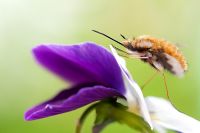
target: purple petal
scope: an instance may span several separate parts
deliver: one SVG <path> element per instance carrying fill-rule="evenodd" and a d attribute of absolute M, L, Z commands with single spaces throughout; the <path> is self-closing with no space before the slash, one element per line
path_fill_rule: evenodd
<path fill-rule="evenodd" d="M 97 85 L 96 86 L 80 88 L 80 86 L 78 87 L 73 88 L 61 91 L 57 96 L 52 99 L 51 99 L 48 101 L 38 105 L 28 110 L 25 114 L 25 119 L 28 120 L 33 120 L 55 115 L 63 113 L 74 110 L 90 103 L 95 101 L 102 100 L 108 98 L 117 96 L 121 96 L 117 90 L 112 88 L 107 88 L 103 86 Z"/>
<path fill-rule="evenodd" d="M 120 69 L 116 61 L 111 53 L 104 48 L 95 44 L 90 42 L 87 42 L 82 44 L 76 45 L 67 46 L 65 45 L 41 45 L 33 49 L 33 52 L 37 60 L 44 66 L 48 69 L 55 73 L 66 80 L 68 80 L 75 84 L 88 83 L 92 82 L 93 83 L 97 83 L 102 85 L 105 86 L 117 89 L 122 93 L 124 92 L 124 87 Z"/>

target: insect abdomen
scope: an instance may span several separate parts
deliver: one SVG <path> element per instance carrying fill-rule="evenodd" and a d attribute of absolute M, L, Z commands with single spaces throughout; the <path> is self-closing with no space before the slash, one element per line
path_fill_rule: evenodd
<path fill-rule="evenodd" d="M 176 46 L 171 43 L 166 41 L 162 39 L 157 39 L 152 37 L 146 36 L 147 37 L 139 38 L 141 39 L 137 41 L 139 42 L 138 44 L 142 44 L 143 42 L 143 45 L 140 45 L 142 48 L 144 44 L 145 44 L 147 48 L 147 46 L 151 46 L 151 50 L 156 52 L 157 51 L 161 51 L 175 58 L 181 65 L 185 72 L 186 69 L 187 71 L 187 64 L 185 59 L 181 52 L 180 52 Z M 146 45 L 147 44 L 152 44 L 150 45 Z M 135 43 L 137 44 L 137 42 Z"/>

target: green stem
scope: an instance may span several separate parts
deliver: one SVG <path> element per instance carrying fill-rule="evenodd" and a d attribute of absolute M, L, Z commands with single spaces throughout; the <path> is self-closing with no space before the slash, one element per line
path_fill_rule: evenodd
<path fill-rule="evenodd" d="M 85 110 L 79 119 L 77 124 L 76 127 L 76 133 L 81 133 L 82 126 L 86 118 L 90 113 L 90 112 L 94 111 L 92 110 L 96 108 L 95 107 L 100 103 L 97 103 L 90 106 L 90 107 Z"/>

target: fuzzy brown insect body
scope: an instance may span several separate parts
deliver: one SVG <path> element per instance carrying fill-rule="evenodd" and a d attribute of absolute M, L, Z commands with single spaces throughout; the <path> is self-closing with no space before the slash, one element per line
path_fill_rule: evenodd
<path fill-rule="evenodd" d="M 130 51 L 133 51 L 137 53 L 139 56 L 144 57 L 148 57 L 146 58 L 140 58 L 145 62 L 147 62 L 156 69 L 160 71 L 161 71 L 164 69 L 165 69 L 178 76 L 182 76 L 187 69 L 187 65 L 186 61 L 184 57 L 181 53 L 176 46 L 171 43 L 166 41 L 166 40 L 154 38 L 155 37 L 148 36 L 144 35 L 146 36 L 141 36 L 132 40 L 126 40 L 121 43 Z"/>
<path fill-rule="evenodd" d="M 182 76 L 187 69 L 187 64 L 185 59 L 181 52 L 180 52 L 176 46 L 171 43 L 167 41 L 162 39 L 158 39 L 150 36 L 144 35 L 145 36 L 140 36 L 131 40 L 127 39 L 122 35 L 121 35 L 125 40 L 122 42 L 120 42 L 114 39 L 103 33 L 93 30 L 95 32 L 107 37 L 108 38 L 118 43 L 127 49 L 128 49 L 128 53 L 131 57 L 131 55 L 135 55 L 139 56 L 141 60 L 148 63 L 152 66 L 157 70 L 160 71 L 167 70 L 173 74 L 177 76 Z"/>

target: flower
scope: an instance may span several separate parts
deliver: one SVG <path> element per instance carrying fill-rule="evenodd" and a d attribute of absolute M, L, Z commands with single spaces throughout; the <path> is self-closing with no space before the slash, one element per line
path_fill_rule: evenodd
<path fill-rule="evenodd" d="M 145 98 L 145 103 L 139 105 L 139 104 L 132 102 L 130 103 L 135 106 L 131 106 L 132 108 L 132 110 L 136 110 L 139 108 L 145 107 L 147 104 L 149 114 L 150 114 L 152 125 L 153 123 L 153 128 L 157 130 L 160 133 L 164 133 L 168 131 L 166 130 L 171 130 L 184 133 L 196 133 L 200 131 L 200 121 L 197 120 L 185 114 L 178 111 L 174 108 L 170 102 L 162 98 L 159 98 L 150 96 Z M 136 90 L 137 86 L 138 87 L 137 83 L 133 80 L 132 81 L 131 76 L 128 71 L 125 64 L 125 61 L 119 56 L 118 55 L 114 48 L 111 45 L 111 50 L 122 70 L 122 74 L 124 71 L 128 76 L 134 86 L 133 87 L 137 93 L 141 93 L 137 91 Z"/>
<path fill-rule="evenodd" d="M 71 81 L 72 87 L 64 90 L 59 93 L 53 98 L 28 110 L 25 114 L 25 120 L 33 120 L 51 116 L 54 115 L 59 114 L 73 110 L 95 101 L 110 97 L 120 96 L 125 90 L 123 86 L 123 81 L 120 75 L 120 70 L 115 60 L 111 54 L 105 49 L 92 43 L 87 42 L 79 45 L 73 45 L 69 46 L 63 45 L 40 45 L 33 49 L 33 53 L 37 61 L 46 68 L 62 78 L 67 81 Z"/>
<path fill-rule="evenodd" d="M 128 104 L 128 111 L 135 114 L 142 116 L 152 129 L 155 129 L 160 132 L 164 132 L 168 129 L 186 133 L 194 133 L 200 131 L 200 122 L 184 114 L 179 112 L 167 101 L 163 99 L 154 97 L 150 97 L 144 98 L 144 97 L 140 88 L 138 85 L 132 78 L 126 67 L 125 61 L 120 57 L 112 46 L 111 47 L 112 54 L 104 48 L 95 44 L 90 42 L 80 44 L 67 46 L 65 45 L 40 45 L 33 49 L 34 56 L 39 63 L 60 77 L 67 81 L 71 81 L 72 87 L 64 90 L 59 93 L 53 98 L 34 107 L 28 110 L 25 114 L 25 120 L 33 120 L 47 117 L 71 111 L 93 102 L 103 100 L 109 98 L 125 98 Z"/>
<path fill-rule="evenodd" d="M 179 132 L 186 133 L 196 133 L 200 131 L 200 122 L 197 120 L 193 118 L 188 116 L 185 114 L 178 111 L 174 108 L 170 102 L 162 98 L 152 97 L 146 97 L 145 100 L 148 107 L 149 112 L 151 115 L 152 121 L 155 128 L 161 133 L 165 133 L 167 130 L 168 129 Z"/>
<path fill-rule="evenodd" d="M 25 120 L 33 120 L 47 117 L 63 113 L 74 110 L 90 103 L 108 98 L 117 97 L 126 98 L 131 106 L 131 102 L 137 99 L 139 105 L 143 105 L 140 111 L 143 115 L 145 120 L 151 125 L 150 117 L 147 110 L 147 106 L 143 103 L 145 102 L 141 91 L 137 85 L 137 93 L 133 92 L 135 89 L 132 84 L 124 73 L 122 73 L 120 68 L 116 60 L 112 54 L 104 48 L 95 44 L 90 42 L 80 44 L 67 46 L 65 45 L 40 45 L 33 49 L 33 53 L 37 61 L 46 68 L 65 80 L 71 81 L 72 87 L 64 90 L 59 93 L 53 98 L 38 105 L 28 110 L 25 114 Z M 130 89 L 124 89 L 126 85 Z M 134 95 L 131 94 L 134 93 Z"/>

